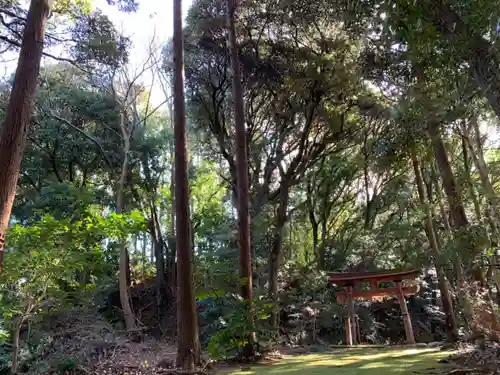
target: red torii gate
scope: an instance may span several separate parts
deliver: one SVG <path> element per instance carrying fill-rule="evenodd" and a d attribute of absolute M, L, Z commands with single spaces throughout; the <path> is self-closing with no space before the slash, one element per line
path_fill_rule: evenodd
<path fill-rule="evenodd" d="M 354 299 L 368 299 L 379 298 L 385 296 L 397 296 L 400 304 L 405 330 L 407 344 L 415 344 L 415 341 L 410 316 L 408 312 L 405 296 L 416 294 L 419 289 L 419 284 L 405 286 L 401 285 L 403 280 L 414 281 L 420 274 L 420 270 L 386 270 L 388 271 L 366 272 L 339 272 L 329 273 L 329 277 L 328 282 L 344 288 L 345 293 L 337 293 L 336 297 L 339 302 L 347 301 L 347 309 L 348 313 L 345 319 L 346 343 L 349 346 L 357 343 L 356 315 L 354 310 Z M 380 288 L 379 282 L 395 282 L 395 287 Z M 369 284 L 369 290 L 363 290 L 361 284 Z"/>

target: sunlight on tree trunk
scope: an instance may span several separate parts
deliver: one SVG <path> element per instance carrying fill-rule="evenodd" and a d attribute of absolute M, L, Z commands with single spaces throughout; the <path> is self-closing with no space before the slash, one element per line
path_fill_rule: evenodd
<path fill-rule="evenodd" d="M 175 149 L 175 191 L 176 213 L 176 239 L 177 261 L 177 284 L 178 288 L 177 299 L 178 340 L 177 357 L 177 366 L 185 370 L 193 372 L 200 363 L 200 346 L 198 330 L 198 323 L 193 280 L 193 250 L 190 242 L 190 222 L 189 199 L 188 170 L 187 137 L 184 90 L 183 65 L 184 45 L 182 23 L 182 0 L 174 0 L 173 8 L 174 28 L 174 110 L 175 122 L 174 127 Z"/>
<path fill-rule="evenodd" d="M 129 288 L 130 268 L 128 260 L 129 255 L 125 240 L 119 244 L 120 251 L 119 256 L 119 287 L 121 304 L 123 311 L 126 328 L 129 332 L 136 328 L 135 316 L 132 308 Z M 123 213 L 125 180 L 128 172 L 130 141 L 130 136 L 125 127 L 125 118 L 124 109 L 122 110 L 120 121 L 120 129 L 122 133 L 122 138 L 124 143 L 123 152 L 123 159 L 116 192 L 116 213 L 119 214 Z"/>
<path fill-rule="evenodd" d="M 0 172 L 0 272 L 3 265 L 3 257 L 6 233 L 8 228 L 18 179 L 27 136 L 29 122 L 32 114 L 34 100 L 36 91 L 42 53 L 43 51 L 46 22 L 50 10 L 48 0 L 31 0 L 30 6 L 27 16 L 18 62 L 3 126 L 0 130 L 0 161 L 1 165 Z"/>

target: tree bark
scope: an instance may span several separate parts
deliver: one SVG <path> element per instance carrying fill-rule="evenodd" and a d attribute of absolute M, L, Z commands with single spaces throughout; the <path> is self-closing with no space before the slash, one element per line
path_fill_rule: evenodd
<path fill-rule="evenodd" d="M 166 287 L 165 280 L 165 266 L 163 248 L 163 242 L 160 224 L 158 218 L 157 214 L 156 209 L 153 202 L 150 203 L 151 218 L 150 229 L 152 237 L 154 255 L 155 259 L 156 277 L 156 285 L 158 297 L 162 295 L 161 291 Z"/>
<path fill-rule="evenodd" d="M 469 149 L 474 165 L 478 172 L 483 190 L 488 204 L 488 208 L 487 213 L 490 218 L 493 233 L 496 235 L 495 241 L 498 241 L 498 219 L 500 203 L 498 196 L 494 189 L 489 176 L 489 171 L 482 148 L 481 135 L 477 122 L 475 120 L 473 124 L 474 135 L 473 133 L 474 142 L 470 139 L 469 134 L 465 133 L 466 129 L 461 130 L 464 132 L 463 137 Z"/>
<path fill-rule="evenodd" d="M 271 315 L 271 325 L 273 329 L 278 329 L 279 321 L 278 278 L 279 269 L 281 262 L 281 257 L 283 242 L 283 233 L 286 222 L 287 216 L 288 199 L 289 189 L 286 181 L 282 181 L 276 218 L 272 246 L 269 259 L 269 286 L 268 295 L 270 300 L 275 304 L 273 313 Z"/>
<path fill-rule="evenodd" d="M 432 123 L 428 128 L 432 143 L 434 147 L 435 157 L 437 163 L 448 202 L 453 225 L 456 229 L 465 228 L 468 226 L 468 222 L 459 189 L 456 183 L 444 144 L 438 126 Z"/>
<path fill-rule="evenodd" d="M 426 194 L 426 192 L 418 158 L 414 147 L 410 147 L 410 154 L 414 171 L 418 194 L 420 203 L 424 206 L 426 216 L 425 219 L 425 229 L 429 242 L 431 248 L 433 252 L 438 279 L 438 286 L 440 290 L 443 309 L 446 316 L 446 330 L 450 341 L 454 342 L 458 340 L 458 327 L 453 307 L 452 300 L 445 274 L 444 266 L 440 258 L 440 252 L 436 233 L 434 229 L 432 213 Z"/>
<path fill-rule="evenodd" d="M 119 256 L 119 285 L 120 299 L 123 311 L 126 328 L 129 331 L 134 330 L 136 326 L 135 318 L 131 303 L 129 291 L 130 276 L 129 257 L 128 251 L 125 241 L 119 244 L 120 251 Z M 128 169 L 130 144 L 130 137 L 125 128 L 125 114 L 121 112 L 120 127 L 122 134 L 122 138 L 124 143 L 123 148 L 123 159 L 116 192 L 116 214 L 122 214 L 124 206 L 124 193 L 125 181 Z"/>
<path fill-rule="evenodd" d="M 19 319 L 14 325 L 14 327 L 12 333 L 12 355 L 11 359 L 12 363 L 11 368 L 11 373 L 13 374 L 17 374 L 18 366 L 19 345 L 20 343 L 20 335 L 21 325 L 22 327 L 21 319 Z"/>
<path fill-rule="evenodd" d="M 436 197 L 440 214 L 445 228 L 445 233 L 449 236 L 451 236 L 452 229 L 446 212 L 443 200 L 441 188 L 440 184 L 439 184 L 435 166 L 435 163 L 431 163 L 431 180 L 436 184 L 435 193 Z"/>
<path fill-rule="evenodd" d="M 448 200 L 454 229 L 463 230 L 468 230 L 469 224 L 465 214 L 465 210 L 448 158 L 439 130 L 437 126 L 429 126 L 429 132 L 434 146 L 436 159 L 441 175 L 445 192 Z M 463 305 L 465 314 L 470 322 L 473 315 L 473 313 L 466 293 L 464 289 L 465 285 L 463 283 L 464 279 L 462 270 L 460 253 L 458 251 L 454 258 L 459 290 L 459 295 Z M 474 244 L 468 243 L 464 243 L 464 250 L 471 260 L 482 251 Z M 482 270 L 479 272 L 473 272 L 478 267 L 469 267 L 469 276 L 476 277 L 476 281 L 483 282 L 484 276 Z M 499 327 L 498 319 L 495 310 L 491 308 L 491 316 L 495 327 Z M 490 294 L 486 292 L 485 298 L 488 305 L 492 307 L 492 302 Z"/>
<path fill-rule="evenodd" d="M 26 24 L 23 35 L 18 62 L 3 126 L 0 130 L 0 159 L 2 167 L 0 169 L 0 272 L 3 265 L 3 257 L 5 238 L 15 197 L 16 186 L 18 181 L 22 158 L 24 151 L 29 123 L 32 112 L 44 43 L 44 38 L 47 18 L 50 10 L 48 0 L 31 0 L 26 20 Z"/>
<path fill-rule="evenodd" d="M 142 258 L 142 268 L 141 273 L 142 281 L 145 285 L 146 279 L 146 271 L 145 271 L 147 260 L 146 252 L 147 246 L 147 234 L 148 233 L 144 232 L 142 238 L 142 250 L 141 254 Z"/>
<path fill-rule="evenodd" d="M 200 345 L 198 331 L 198 323 L 193 278 L 193 250 L 190 244 L 190 221 L 188 171 L 187 136 L 185 108 L 183 68 L 184 58 L 184 45 L 182 23 L 182 0 L 174 0 L 173 12 L 174 28 L 173 42 L 174 56 L 174 103 L 175 121 L 174 128 L 175 150 L 175 191 L 176 213 L 176 239 L 177 261 L 177 284 L 178 288 L 177 301 L 178 338 L 177 360 L 177 366 L 194 373 L 196 366 L 200 364 Z"/>
<path fill-rule="evenodd" d="M 236 0 L 227 0 L 227 19 L 229 35 L 229 41 L 232 76 L 232 94 L 234 115 L 235 131 L 237 189 L 239 249 L 240 247 L 239 262 L 240 292 L 242 297 L 247 303 L 248 322 L 250 330 L 253 330 L 253 318 L 251 309 L 252 297 L 252 264 L 250 230 L 248 164 L 246 129 L 244 111 L 243 92 L 238 51 L 235 21 L 236 4 Z M 246 357 L 250 357 L 254 355 L 253 344 L 253 334 L 250 334 L 248 342 L 243 353 Z"/>

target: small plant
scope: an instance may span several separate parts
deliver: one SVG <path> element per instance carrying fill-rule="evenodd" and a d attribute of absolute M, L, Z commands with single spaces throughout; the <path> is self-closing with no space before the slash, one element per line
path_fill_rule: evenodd
<path fill-rule="evenodd" d="M 268 303 L 264 300 L 254 299 L 252 303 L 251 313 L 253 318 L 253 328 L 248 317 L 248 307 L 247 302 L 238 298 L 227 314 L 219 319 L 219 323 L 223 327 L 211 337 L 208 346 L 208 351 L 210 356 L 215 359 L 235 358 L 240 356 L 246 346 L 250 344 L 251 338 L 255 338 L 254 343 L 259 347 L 267 346 L 271 339 L 272 335 L 272 331 L 267 328 L 267 321 L 270 315 L 273 305 Z"/>

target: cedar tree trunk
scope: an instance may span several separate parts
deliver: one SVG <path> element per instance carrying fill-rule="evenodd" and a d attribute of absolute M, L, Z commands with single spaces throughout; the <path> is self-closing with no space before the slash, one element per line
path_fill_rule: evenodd
<path fill-rule="evenodd" d="M 175 191 L 176 213 L 176 238 L 177 260 L 177 283 L 178 287 L 177 302 L 178 337 L 177 366 L 192 373 L 200 362 L 200 345 L 198 331 L 198 323 L 193 278 L 193 252 L 190 242 L 190 221 L 189 198 L 187 140 L 184 94 L 183 63 L 184 58 L 183 53 L 182 0 L 174 0 L 174 34 L 173 38 L 174 58 L 174 103 L 175 121 L 174 128 L 175 150 Z"/>
<path fill-rule="evenodd" d="M 3 126 L 0 130 L 0 271 L 3 264 L 3 255 L 6 232 L 8 228 L 12 208 L 14 201 L 16 187 L 20 171 L 22 156 L 24 152 L 29 122 L 32 112 L 44 43 L 44 38 L 47 18 L 50 8 L 47 0 L 32 0 L 27 16 L 18 62 Z"/>

